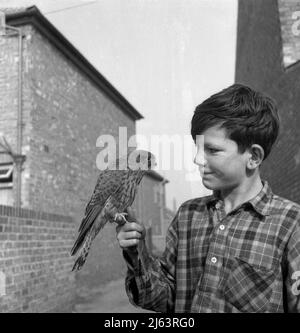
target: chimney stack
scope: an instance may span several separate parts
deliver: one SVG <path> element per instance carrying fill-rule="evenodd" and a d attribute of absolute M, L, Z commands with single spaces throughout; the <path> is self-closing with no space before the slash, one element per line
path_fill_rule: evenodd
<path fill-rule="evenodd" d="M 295 0 L 278 0 L 279 11 L 279 15 L 281 26 L 281 32 L 283 47 L 282 54 L 283 52 L 283 63 L 284 67 L 290 66 L 300 60 L 300 2 Z"/>

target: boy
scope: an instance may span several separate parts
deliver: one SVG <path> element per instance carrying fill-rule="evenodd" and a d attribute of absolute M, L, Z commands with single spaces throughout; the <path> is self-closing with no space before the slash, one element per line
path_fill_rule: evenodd
<path fill-rule="evenodd" d="M 181 205 L 168 230 L 165 250 L 162 258 L 156 259 L 147 254 L 143 241 L 146 229 L 133 221 L 117 228 L 117 237 L 128 266 L 126 281 L 126 290 L 131 302 L 143 308 L 161 312 L 300 312 L 300 205 L 273 194 L 268 182 L 260 179 L 260 165 L 268 156 L 279 132 L 279 120 L 275 104 L 270 98 L 243 85 L 235 84 L 210 97 L 197 107 L 192 118 L 191 133 L 198 149 L 194 162 L 198 164 L 204 186 L 213 191 L 212 195 L 187 201 Z M 204 150 L 197 139 L 197 135 L 204 135 Z M 137 252 L 137 246 L 142 247 L 142 251 Z"/>

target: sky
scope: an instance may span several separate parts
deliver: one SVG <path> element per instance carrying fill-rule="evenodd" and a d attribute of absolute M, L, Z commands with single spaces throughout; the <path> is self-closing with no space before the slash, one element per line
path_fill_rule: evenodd
<path fill-rule="evenodd" d="M 210 193 L 202 185 L 200 176 L 193 162 L 194 147 L 190 134 L 190 123 L 195 107 L 212 94 L 234 83 L 237 18 L 237 0 L 35 0 L 0 0 L 0 6 L 12 7 L 36 5 L 46 17 L 145 118 L 136 122 L 137 135 L 144 136 L 138 140 L 138 148 L 150 149 L 159 159 L 157 171 L 170 182 L 166 186 L 167 206 L 172 209 L 175 202 L 177 207 L 186 200 Z M 177 145 L 170 145 L 169 165 L 162 163 L 162 156 L 166 157 L 166 147 L 177 139 Z M 164 140 L 167 146 L 154 144 L 155 140 Z M 174 163 L 181 160 L 181 165 Z"/>

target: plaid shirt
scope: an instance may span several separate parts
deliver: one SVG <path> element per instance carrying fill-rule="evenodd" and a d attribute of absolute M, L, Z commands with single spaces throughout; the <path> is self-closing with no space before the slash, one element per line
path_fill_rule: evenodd
<path fill-rule="evenodd" d="M 126 291 L 131 302 L 141 307 L 160 312 L 300 312 L 300 205 L 273 194 L 267 181 L 263 181 L 263 188 L 257 196 L 239 206 L 226 215 L 224 205 L 217 194 L 187 201 L 179 209 L 168 230 L 165 251 L 161 258 L 155 258 L 149 255 L 144 247 L 140 254 L 143 259 L 144 267 L 138 256 L 123 252 L 128 268 L 126 279 Z"/>

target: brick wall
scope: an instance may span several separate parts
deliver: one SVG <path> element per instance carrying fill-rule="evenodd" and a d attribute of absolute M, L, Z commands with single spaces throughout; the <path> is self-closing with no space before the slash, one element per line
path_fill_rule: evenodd
<path fill-rule="evenodd" d="M 280 22 L 282 39 L 282 43 L 283 63 L 286 67 L 291 65 L 300 60 L 300 2 L 295 0 L 278 0 L 278 5 Z"/>
<path fill-rule="evenodd" d="M 30 164 L 30 171 L 28 200 L 31 207 L 36 208 L 57 211 L 68 215 L 77 211 L 82 214 L 83 209 L 93 190 L 98 172 L 96 165 L 96 157 L 100 150 L 96 145 L 97 138 L 102 134 L 112 134 L 117 140 L 119 132 L 119 126 L 128 127 L 128 137 L 135 134 L 135 123 L 93 84 L 88 80 L 86 76 L 67 59 L 46 39 L 32 28 L 29 58 L 30 74 L 30 83 L 32 98 L 30 145 L 30 152 L 28 152 L 28 164 Z"/>
<path fill-rule="evenodd" d="M 0 313 L 9 312 L 70 312 L 75 299 L 75 277 L 71 270 L 73 262 L 69 255 L 69 251 L 74 235 L 74 224 L 71 217 L 24 209 L 17 209 L 6 206 L 0 206 L 0 271 L 5 278 L 4 285 L 0 286 Z"/>
<path fill-rule="evenodd" d="M 28 153 L 28 163 L 30 167 L 30 177 L 28 181 L 28 201 L 31 207 L 50 210 L 73 216 L 77 226 L 81 221 L 85 207 L 94 189 L 99 172 L 96 166 L 96 157 L 100 150 L 96 145 L 97 138 L 102 134 L 111 134 L 118 140 L 119 126 L 128 127 L 128 137 L 135 133 L 135 122 L 131 119 L 103 93 L 76 67 L 67 60 L 51 43 L 35 30 L 31 29 L 29 62 L 30 72 L 30 83 L 32 98 L 30 149 Z M 124 275 L 125 267 L 121 253 L 115 237 L 115 227 L 108 224 L 94 242 L 84 269 L 77 274 L 78 289 L 88 289 Z"/>
<path fill-rule="evenodd" d="M 17 144 L 17 125 L 18 95 L 19 88 L 18 77 L 19 58 L 20 60 L 18 35 L 10 30 L 7 30 L 7 35 L 0 37 L 0 124 L 0 132 L 3 133 L 6 139 L 14 152 L 16 152 Z M 22 154 L 26 155 L 30 148 L 29 143 L 31 128 L 30 115 L 31 107 L 31 98 L 29 77 L 30 73 L 28 63 L 29 56 L 28 51 L 30 46 L 31 34 L 31 26 L 23 26 L 24 35 L 22 41 L 22 72 L 21 76 L 22 84 L 22 142 Z M 29 176 L 28 167 L 28 163 L 25 162 L 23 170 L 24 172 L 21 180 L 22 186 L 23 207 L 29 207 L 27 194 L 28 190 L 28 181 Z M 16 174 L 14 180 L 13 192 L 12 197 L 16 198 Z M 1 155 L 1 162 L 11 160 L 7 155 Z"/>
<path fill-rule="evenodd" d="M 278 2 L 271 0 L 240 0 L 238 12 L 238 28 L 236 62 L 236 82 L 244 83 L 264 92 L 274 98 L 277 102 L 281 119 L 281 132 L 277 145 L 262 166 L 262 176 L 269 181 L 274 192 L 296 202 L 300 203 L 300 121 L 299 107 L 300 103 L 300 63 L 296 64 L 287 69 L 283 66 L 283 47 L 281 35 L 281 28 L 279 14 Z"/>
<path fill-rule="evenodd" d="M 135 122 L 127 115 L 105 94 L 88 79 L 85 74 L 72 63 L 46 38 L 30 25 L 22 26 L 23 37 L 23 126 L 22 151 L 26 156 L 22 178 L 22 207 L 37 210 L 48 211 L 73 217 L 76 228 L 80 223 L 84 213 L 84 209 L 93 191 L 99 173 L 96 164 L 96 157 L 100 150 L 96 145 L 97 138 L 102 134 L 112 134 L 118 141 L 119 126 L 128 128 L 128 138 L 135 133 Z M 95 240 L 87 263 L 84 270 L 78 274 L 78 288 L 100 284 L 121 276 L 125 269 L 120 251 L 115 238 L 115 228 L 110 225 L 103 230 L 104 237 L 100 237 Z M 15 148 L 17 97 L 17 52 L 18 40 L 16 36 L 2 39 L 0 70 L 0 83 L 4 88 L 1 92 L 0 127 L 11 145 Z"/>
<path fill-rule="evenodd" d="M 1 113 L 0 122 L 0 131 L 3 132 L 13 147 L 16 147 L 17 127 L 17 106 L 18 98 L 17 100 L 18 92 L 18 38 L 13 36 L 9 37 L 0 36 L 0 109 Z"/>
<path fill-rule="evenodd" d="M 14 149 L 16 149 L 17 127 L 18 92 L 18 63 L 19 59 L 18 54 L 18 38 L 14 36 L 0 36 L 0 132 L 4 134 L 6 138 Z M 16 186 L 12 188 L 1 191 L 1 204 L 13 204 L 16 196 L 15 190 Z M 0 154 L 0 162 L 13 162 L 9 155 Z M 14 181 L 15 183 L 16 178 L 14 176 Z"/>
<path fill-rule="evenodd" d="M 98 172 L 96 165 L 96 158 L 100 148 L 96 147 L 97 138 L 102 134 L 111 134 L 118 140 L 119 126 L 128 128 L 128 138 L 135 133 L 135 122 L 127 115 L 74 65 L 54 46 L 32 26 L 22 26 L 23 35 L 23 67 L 22 106 L 23 124 L 22 151 L 27 157 L 24 166 L 23 179 L 22 206 L 41 210 L 54 211 L 65 214 L 76 211 L 81 213 L 87 199 L 93 189 Z M 0 37 L 0 131 L 4 133 L 8 141 L 15 150 L 16 147 L 17 122 L 18 70 L 18 37 Z"/>

